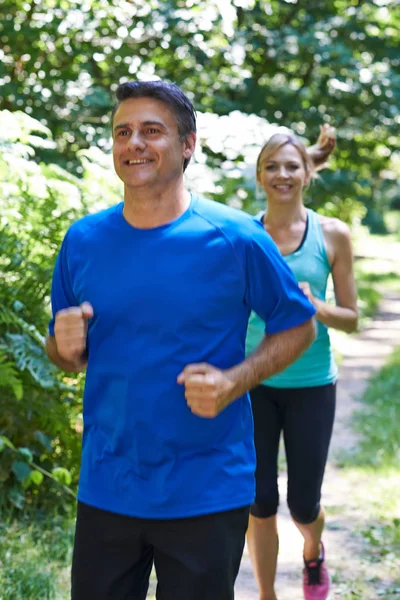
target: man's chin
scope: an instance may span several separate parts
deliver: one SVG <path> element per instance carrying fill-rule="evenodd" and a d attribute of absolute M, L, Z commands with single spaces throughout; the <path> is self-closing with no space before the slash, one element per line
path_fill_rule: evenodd
<path fill-rule="evenodd" d="M 154 183 L 154 179 L 149 177 L 149 178 L 138 179 L 126 178 L 123 179 L 121 178 L 126 187 L 128 187 L 132 189 L 138 189 L 146 187 L 153 184 Z"/>

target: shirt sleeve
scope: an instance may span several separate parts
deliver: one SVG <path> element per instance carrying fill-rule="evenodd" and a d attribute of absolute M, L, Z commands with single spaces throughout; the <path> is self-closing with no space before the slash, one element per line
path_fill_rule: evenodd
<path fill-rule="evenodd" d="M 301 324 L 312 318 L 316 310 L 299 287 L 294 275 L 282 257 L 276 245 L 264 228 L 255 223 L 255 227 L 253 236 L 247 247 L 246 263 L 246 296 L 245 300 L 248 305 L 266 324 L 265 332 L 271 334 L 286 330 Z"/>
<path fill-rule="evenodd" d="M 72 287 L 68 263 L 68 232 L 62 244 L 58 257 L 57 257 L 53 274 L 51 293 L 51 297 L 52 317 L 49 323 L 48 330 L 50 335 L 54 337 L 54 332 L 55 316 L 58 311 L 73 306 L 78 306 L 79 304 L 75 298 Z"/>

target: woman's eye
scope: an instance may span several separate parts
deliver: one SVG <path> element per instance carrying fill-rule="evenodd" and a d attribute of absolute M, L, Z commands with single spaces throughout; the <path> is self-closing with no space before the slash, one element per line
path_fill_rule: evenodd
<path fill-rule="evenodd" d="M 276 166 L 274 165 L 266 165 L 265 169 L 268 171 L 272 171 L 276 169 Z"/>

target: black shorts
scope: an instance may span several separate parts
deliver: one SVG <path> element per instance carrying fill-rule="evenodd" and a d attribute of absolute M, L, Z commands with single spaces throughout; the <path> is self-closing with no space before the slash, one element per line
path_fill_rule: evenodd
<path fill-rule="evenodd" d="M 164 520 L 140 519 L 116 514 L 78 503 L 76 530 L 72 570 L 72 600 L 145 600 L 148 588 L 150 573 L 154 562 L 157 579 L 156 599 L 161 600 L 232 600 L 234 596 L 234 585 L 241 561 L 248 521 L 249 507 L 192 518 Z"/>
<path fill-rule="evenodd" d="M 288 479 L 287 501 L 292 516 L 298 523 L 307 524 L 313 522 L 318 516 L 320 509 L 321 489 L 332 432 L 334 420 L 336 399 L 336 383 L 321 386 L 291 389 L 287 388 L 282 389 L 261 385 L 251 391 L 251 397 L 254 420 L 256 455 L 257 459 L 256 478 L 256 497 L 250 513 L 259 518 L 271 517 L 277 513 L 279 503 L 278 480 L 278 457 L 280 436 L 283 431 L 287 463 Z"/>

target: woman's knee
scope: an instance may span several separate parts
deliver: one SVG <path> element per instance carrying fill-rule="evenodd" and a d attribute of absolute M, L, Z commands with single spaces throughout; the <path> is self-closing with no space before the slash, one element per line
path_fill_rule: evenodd
<path fill-rule="evenodd" d="M 320 512 L 321 508 L 320 502 L 307 504 L 303 502 L 295 502 L 288 498 L 288 505 L 290 513 L 294 521 L 300 524 L 307 525 L 312 523 L 317 520 L 318 516 Z"/>
<path fill-rule="evenodd" d="M 277 491 L 276 492 L 267 494 L 256 494 L 255 502 L 251 505 L 250 510 L 250 514 L 255 517 L 260 518 L 268 518 L 276 515 L 278 511 L 279 501 L 279 495 Z"/>

